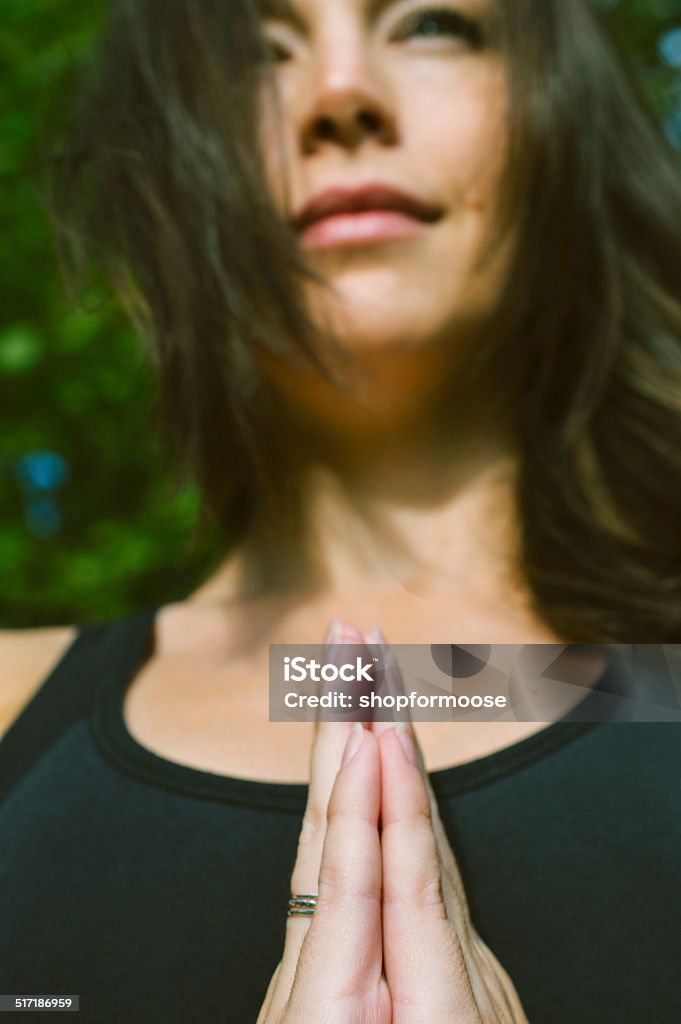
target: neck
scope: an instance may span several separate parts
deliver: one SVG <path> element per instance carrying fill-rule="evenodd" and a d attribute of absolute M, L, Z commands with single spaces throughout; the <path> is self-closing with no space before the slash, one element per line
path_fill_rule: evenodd
<path fill-rule="evenodd" d="M 517 464 L 506 427 L 489 402 L 435 395 L 418 409 L 404 399 L 398 416 L 388 400 L 350 413 L 347 399 L 328 402 L 318 392 L 314 403 L 296 410 L 299 439 L 301 514 L 304 519 L 295 533 L 271 532 L 267 543 L 256 529 L 203 590 L 202 595 L 236 593 L 251 596 L 263 594 L 338 597 L 394 595 L 400 589 L 429 598 L 453 592 L 475 594 L 491 602 L 501 593 L 507 601 L 514 579 L 518 557 L 518 523 L 514 499 Z"/>

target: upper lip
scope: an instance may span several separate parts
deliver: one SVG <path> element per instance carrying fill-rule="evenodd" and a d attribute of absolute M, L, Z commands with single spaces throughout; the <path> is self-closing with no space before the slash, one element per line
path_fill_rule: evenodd
<path fill-rule="evenodd" d="M 332 187 L 312 197 L 293 218 L 294 228 L 299 232 L 315 221 L 332 215 L 380 209 L 400 211 L 430 223 L 440 216 L 440 209 L 433 204 L 403 190 L 384 183 L 375 182 L 355 187 Z"/>

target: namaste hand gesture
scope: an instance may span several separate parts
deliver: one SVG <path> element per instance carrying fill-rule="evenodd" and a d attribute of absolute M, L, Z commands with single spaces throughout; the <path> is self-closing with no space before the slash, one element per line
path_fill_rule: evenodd
<path fill-rule="evenodd" d="M 284 952 L 269 987 L 257 1024 L 528 1024 L 511 980 L 473 927 L 457 863 L 445 833 L 411 723 L 375 723 L 370 727 L 322 721 L 317 724 L 308 797 L 291 884 L 292 894 L 317 894 L 315 915 L 288 917 Z M 393 673 L 392 686 L 402 687 L 395 658 L 380 634 L 370 639 L 382 644 L 386 671 Z M 326 642 L 362 644 L 368 640 L 358 631 L 344 625 L 341 636 L 327 636 Z"/>

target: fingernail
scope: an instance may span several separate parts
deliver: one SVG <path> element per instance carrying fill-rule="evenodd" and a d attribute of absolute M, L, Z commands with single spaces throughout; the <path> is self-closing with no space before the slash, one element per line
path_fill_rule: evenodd
<path fill-rule="evenodd" d="M 365 731 L 361 722 L 355 722 L 350 733 L 348 740 L 345 747 L 342 759 L 341 767 L 345 767 L 349 761 L 353 758 L 359 749 L 363 741 Z"/>
<path fill-rule="evenodd" d="M 340 641 L 347 644 L 351 644 L 362 645 L 364 640 L 362 633 L 356 626 L 346 622 L 340 621 L 339 626 L 339 633 Z"/>
<path fill-rule="evenodd" d="M 339 643 L 342 629 L 342 624 L 340 620 L 334 617 L 329 623 L 324 640 L 324 644 L 329 645 L 333 645 Z"/>
<path fill-rule="evenodd" d="M 379 645 L 383 658 L 384 665 L 391 668 L 397 665 L 397 661 L 393 650 L 387 642 L 380 626 L 375 626 L 369 635 L 371 638 L 371 642 Z"/>
<path fill-rule="evenodd" d="M 409 723 L 402 721 L 396 725 L 396 732 L 404 753 L 408 760 L 417 767 L 419 766 L 418 757 L 414 740 Z"/>

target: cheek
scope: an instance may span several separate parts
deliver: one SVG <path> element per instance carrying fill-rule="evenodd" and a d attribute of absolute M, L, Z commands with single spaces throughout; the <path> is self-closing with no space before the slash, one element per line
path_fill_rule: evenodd
<path fill-rule="evenodd" d="M 505 74 L 499 67 L 472 69 L 467 76 L 453 76 L 441 84 L 438 103 L 432 104 L 432 83 L 425 83 L 423 90 L 413 89 L 404 97 L 405 108 L 409 113 L 409 121 L 412 131 L 408 132 L 415 155 L 428 153 L 430 166 L 445 196 L 457 206 L 480 210 L 487 207 L 496 196 L 505 165 L 507 150 L 507 118 L 508 98 Z M 430 110 L 429 117 L 423 117 L 423 110 Z"/>

